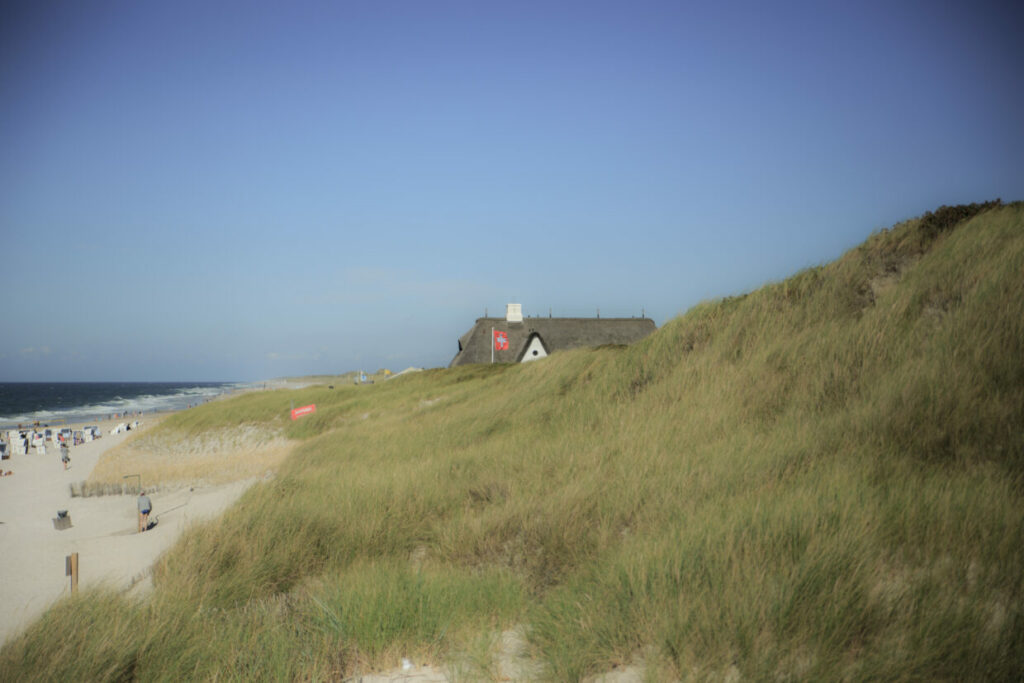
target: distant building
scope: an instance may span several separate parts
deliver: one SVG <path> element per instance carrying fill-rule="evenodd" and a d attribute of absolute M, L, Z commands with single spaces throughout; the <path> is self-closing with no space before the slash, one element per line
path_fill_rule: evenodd
<path fill-rule="evenodd" d="M 459 350 L 448 367 L 477 363 L 490 363 L 493 355 L 494 362 L 506 363 L 525 362 L 545 357 L 556 351 L 582 347 L 594 347 L 609 344 L 630 344 L 644 338 L 656 330 L 653 320 L 645 317 L 637 318 L 523 318 L 521 304 L 508 304 L 505 318 L 488 317 L 478 318 L 472 328 L 458 339 Z"/>

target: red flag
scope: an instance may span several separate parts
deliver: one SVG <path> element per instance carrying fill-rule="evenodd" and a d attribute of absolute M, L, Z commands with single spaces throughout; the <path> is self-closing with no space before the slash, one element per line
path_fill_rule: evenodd
<path fill-rule="evenodd" d="M 509 346 L 509 342 L 507 332 L 498 330 L 494 330 L 494 350 L 508 350 Z"/>

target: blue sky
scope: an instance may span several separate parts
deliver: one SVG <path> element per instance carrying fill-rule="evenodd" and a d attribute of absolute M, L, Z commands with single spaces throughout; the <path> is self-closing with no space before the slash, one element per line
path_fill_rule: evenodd
<path fill-rule="evenodd" d="M 644 311 L 660 325 L 702 300 L 739 293 L 835 258 L 876 230 L 944 204 L 1024 197 L 1024 53 L 1008 3 L 878 2 L 747 3 L 543 2 L 14 2 L 0 7 L 0 330 L 0 380 L 254 380 L 288 375 L 447 365 L 474 319 L 514 301 L 533 315 L 630 317 Z"/>

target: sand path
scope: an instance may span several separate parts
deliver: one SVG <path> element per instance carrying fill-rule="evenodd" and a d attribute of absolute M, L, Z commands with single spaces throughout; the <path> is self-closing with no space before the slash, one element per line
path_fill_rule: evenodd
<path fill-rule="evenodd" d="M 157 557 L 172 545 L 192 522 L 219 515 L 243 493 L 253 480 L 223 485 L 152 493 L 154 529 L 138 535 L 136 499 L 133 495 L 71 498 L 69 484 L 86 480 L 102 454 L 133 434 L 109 435 L 111 423 L 102 423 L 103 438 L 71 448 L 71 469 L 63 470 L 58 449 L 49 444 L 46 454 L 15 455 L 1 462 L 3 469 L 15 472 L 12 476 L 0 477 L 0 645 L 21 632 L 56 600 L 70 593 L 70 580 L 65 574 L 65 557 L 75 552 L 79 553 L 79 587 L 85 588 L 103 583 L 125 591 L 146 577 Z M 56 530 L 52 521 L 58 510 L 67 510 L 73 524 L 70 529 Z M 143 430 L 156 422 L 147 416 L 141 426 Z"/>

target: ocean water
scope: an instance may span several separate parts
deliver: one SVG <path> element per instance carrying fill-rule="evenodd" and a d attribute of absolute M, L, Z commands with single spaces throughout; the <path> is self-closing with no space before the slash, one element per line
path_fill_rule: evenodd
<path fill-rule="evenodd" d="M 43 382 L 39 383 L 0 383 L 0 427 L 11 427 L 19 424 L 28 425 L 38 421 L 43 424 L 72 423 L 101 420 L 115 414 L 157 412 L 181 409 L 204 402 L 247 385 L 240 383 L 212 382 L 202 383 L 158 382 L 121 382 L 113 383 L 91 382 Z"/>

